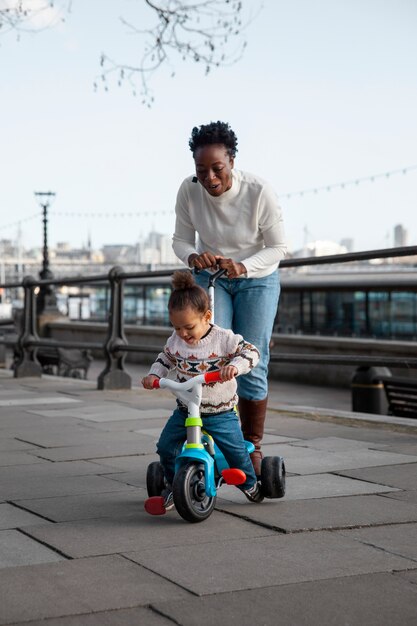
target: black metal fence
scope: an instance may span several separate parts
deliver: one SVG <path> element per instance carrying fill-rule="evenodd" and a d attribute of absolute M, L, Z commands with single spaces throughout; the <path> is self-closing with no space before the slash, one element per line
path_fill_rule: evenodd
<path fill-rule="evenodd" d="M 171 276 L 172 270 L 145 272 L 124 272 L 122 267 L 116 266 L 109 273 L 84 277 L 72 277 L 57 279 L 42 280 L 29 276 L 25 277 L 21 283 L 7 283 L 0 286 L 6 288 L 23 288 L 24 292 L 23 318 L 17 341 L 10 342 L 6 339 L 0 339 L 0 344 L 14 345 L 16 355 L 14 377 L 41 376 L 42 369 L 37 357 L 38 348 L 60 348 L 102 350 L 105 357 L 105 366 L 97 381 L 98 389 L 127 389 L 131 387 L 131 379 L 124 366 L 125 359 L 128 352 L 159 352 L 162 346 L 139 345 L 128 342 L 125 335 L 123 313 L 124 285 L 129 280 Z M 57 286 L 81 285 L 94 283 L 108 283 L 110 290 L 110 307 L 108 317 L 107 337 L 104 343 L 92 342 L 60 341 L 45 338 L 38 336 L 36 301 L 38 292 L 46 287 Z M 383 357 L 366 357 L 354 355 L 342 355 L 280 354 L 271 354 L 271 361 L 283 363 L 306 363 L 335 364 L 363 366 L 384 366 L 400 368 L 417 369 L 417 358 Z M 346 263 L 376 259 L 404 257 L 417 255 L 417 246 L 402 247 L 315 257 L 284 259 L 280 265 L 281 269 L 317 265 Z"/>

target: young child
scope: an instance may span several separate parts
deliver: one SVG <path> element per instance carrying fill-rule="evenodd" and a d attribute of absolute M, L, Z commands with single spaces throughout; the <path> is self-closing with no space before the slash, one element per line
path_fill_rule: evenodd
<path fill-rule="evenodd" d="M 206 291 L 196 284 L 191 273 L 187 271 L 176 271 L 173 276 L 173 289 L 168 304 L 169 317 L 174 331 L 142 382 L 145 389 L 151 389 L 155 379 L 165 377 L 171 369 L 176 371 L 176 381 L 182 382 L 207 371 L 220 371 L 222 382 L 203 384 L 201 415 L 204 430 L 212 436 L 231 467 L 243 470 L 247 480 L 239 487 L 251 502 L 261 502 L 263 498 L 243 437 L 238 418 L 234 408 L 238 400 L 235 376 L 246 373 L 259 362 L 259 353 L 256 347 L 248 343 L 239 335 L 210 323 L 212 315 Z M 186 437 L 185 421 L 188 409 L 177 399 L 177 407 L 164 427 L 157 445 L 157 451 L 164 470 L 167 487 L 163 494 L 165 510 L 173 508 L 172 488 L 176 456 L 180 453 Z"/>

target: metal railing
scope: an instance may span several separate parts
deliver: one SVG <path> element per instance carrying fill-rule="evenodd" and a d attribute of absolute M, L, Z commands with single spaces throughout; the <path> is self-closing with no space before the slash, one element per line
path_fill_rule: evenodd
<path fill-rule="evenodd" d="M 173 270 L 166 270 L 147 272 L 124 272 L 122 267 L 116 266 L 111 269 L 109 273 L 89 276 L 42 280 L 29 276 L 25 277 L 21 283 L 7 283 L 0 286 L 6 288 L 24 288 L 23 321 L 16 343 L 5 339 L 0 339 L 0 343 L 15 346 L 17 355 L 14 370 L 14 377 L 41 376 L 42 368 L 36 357 L 38 348 L 72 348 L 96 350 L 102 350 L 105 357 L 105 367 L 98 377 L 97 383 L 98 389 L 127 389 L 131 387 L 131 378 L 124 368 L 124 362 L 128 352 L 159 352 L 162 346 L 142 345 L 128 343 L 124 330 L 123 306 L 125 282 L 134 279 L 154 278 L 171 276 Z M 39 337 L 37 329 L 36 296 L 40 288 L 50 286 L 65 286 L 108 282 L 110 287 L 110 307 L 108 317 L 107 337 L 104 343 L 94 342 L 60 341 Z M 358 365 L 376 365 L 417 369 L 417 358 L 383 357 L 367 357 L 347 354 L 342 356 L 338 355 L 287 354 L 271 354 L 271 362 Z M 281 269 L 315 265 L 335 264 L 386 258 L 393 258 L 417 255 L 417 246 L 401 247 L 315 257 L 284 259 L 280 265 Z"/>

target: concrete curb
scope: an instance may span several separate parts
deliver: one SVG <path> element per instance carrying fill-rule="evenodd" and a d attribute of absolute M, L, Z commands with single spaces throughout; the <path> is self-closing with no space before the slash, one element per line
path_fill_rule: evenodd
<path fill-rule="evenodd" d="M 323 422 L 332 422 L 345 425 L 358 427 L 375 428 L 405 433 L 417 434 L 417 420 L 390 416 L 361 413 L 356 413 L 345 411 L 327 409 L 316 407 L 303 406 L 279 404 L 273 404 L 272 406 L 268 406 L 268 410 L 288 416 Z"/>

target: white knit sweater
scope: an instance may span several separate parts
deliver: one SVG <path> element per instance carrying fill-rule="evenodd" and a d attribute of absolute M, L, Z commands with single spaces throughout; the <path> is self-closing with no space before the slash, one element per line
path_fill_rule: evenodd
<path fill-rule="evenodd" d="M 224 366 L 229 364 L 235 366 L 239 375 L 248 373 L 259 362 L 259 353 L 256 347 L 246 342 L 240 334 L 235 334 L 230 330 L 213 325 L 209 333 L 194 345 L 189 345 L 174 332 L 167 341 L 163 351 L 157 357 L 150 369 L 149 373 L 161 377 L 166 377 L 169 371 L 176 369 L 176 380 L 182 382 L 202 373 L 218 371 Z M 207 384 L 203 385 L 201 408 L 201 413 L 212 414 L 233 409 L 237 402 L 237 384 L 235 378 L 228 381 Z"/>
<path fill-rule="evenodd" d="M 178 258 L 187 265 L 190 254 L 208 251 L 243 263 L 247 270 L 247 277 L 264 277 L 275 271 L 286 252 L 286 246 L 282 215 L 277 196 L 269 184 L 257 176 L 237 170 L 232 170 L 232 188 L 217 197 L 211 196 L 195 178 L 190 176 L 184 180 L 178 192 L 176 206 L 176 224 L 173 239 L 173 249 Z"/>

